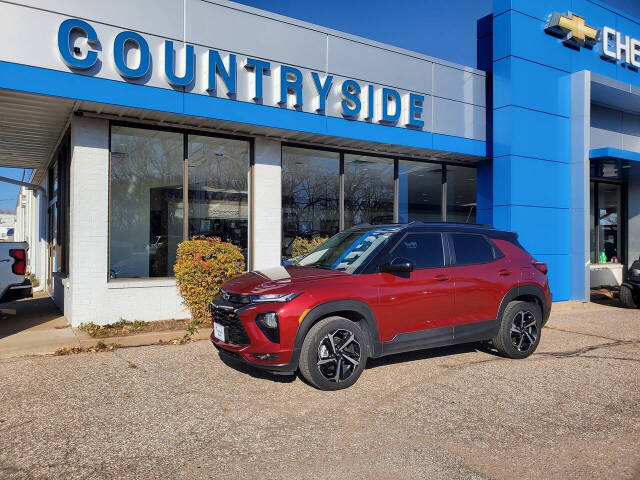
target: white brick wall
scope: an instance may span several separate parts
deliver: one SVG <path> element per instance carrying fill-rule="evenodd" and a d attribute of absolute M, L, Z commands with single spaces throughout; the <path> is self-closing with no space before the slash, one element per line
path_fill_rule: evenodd
<path fill-rule="evenodd" d="M 281 166 L 281 142 L 256 137 L 254 145 L 254 157 L 252 194 L 253 220 L 252 227 L 253 249 L 252 264 L 254 270 L 277 266 L 281 264 L 281 225 L 282 221 Z"/>
<path fill-rule="evenodd" d="M 74 327 L 85 321 L 103 324 L 114 322 L 121 318 L 146 321 L 189 317 L 183 306 L 174 281 L 170 279 L 157 279 L 108 281 L 108 194 L 109 134 L 108 121 L 83 117 L 75 117 L 72 122 L 71 141 L 72 155 L 71 166 L 70 219 L 70 261 L 69 294 L 65 299 L 65 314 Z"/>

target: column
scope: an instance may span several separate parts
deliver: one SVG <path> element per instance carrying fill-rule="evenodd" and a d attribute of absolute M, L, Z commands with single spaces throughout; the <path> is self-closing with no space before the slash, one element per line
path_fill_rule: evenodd
<path fill-rule="evenodd" d="M 254 145 L 254 163 L 252 168 L 251 197 L 251 242 L 252 248 L 250 269 L 257 270 L 279 266 L 281 262 L 282 220 L 281 165 L 281 141 L 260 138 L 256 138 Z"/>

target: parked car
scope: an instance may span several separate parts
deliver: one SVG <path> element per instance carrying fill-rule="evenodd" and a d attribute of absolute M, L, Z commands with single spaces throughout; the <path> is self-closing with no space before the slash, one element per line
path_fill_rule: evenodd
<path fill-rule="evenodd" d="M 627 308 L 640 308 L 640 256 L 638 260 L 634 261 L 629 270 L 627 276 L 626 281 L 621 284 L 620 291 L 620 299 L 623 306 Z"/>
<path fill-rule="evenodd" d="M 32 296 L 32 286 L 30 281 L 26 276 L 26 270 L 28 246 L 27 242 L 0 242 L 0 303 L 4 303 L 24 298 L 28 298 Z"/>
<path fill-rule="evenodd" d="M 542 328 L 549 317 L 552 299 L 548 284 L 546 264 L 537 261 L 519 244 L 516 234 L 481 226 L 440 223 L 412 223 L 407 225 L 357 226 L 339 233 L 293 265 L 246 273 L 225 283 L 219 296 L 211 304 L 214 326 L 211 339 L 221 355 L 278 373 L 293 373 L 298 369 L 308 382 L 320 389 L 336 390 L 348 387 L 358 379 L 369 358 L 439 346 L 489 340 L 498 353 L 511 358 L 526 358 L 534 352 L 539 343 Z"/>

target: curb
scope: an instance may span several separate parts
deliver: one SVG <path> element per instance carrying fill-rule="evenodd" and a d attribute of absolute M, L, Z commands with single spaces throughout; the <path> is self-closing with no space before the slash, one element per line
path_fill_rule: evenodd
<path fill-rule="evenodd" d="M 181 339 L 185 333 L 185 330 L 177 330 L 157 332 L 149 332 L 122 336 L 104 337 L 91 337 L 85 332 L 74 329 L 74 331 L 81 347 L 86 348 L 95 346 L 99 341 L 107 345 L 116 345 L 120 347 L 131 347 L 151 345 L 161 342 L 169 342 L 177 339 Z M 207 340 L 211 336 L 212 328 L 199 328 L 197 333 L 191 336 L 192 341 Z"/>

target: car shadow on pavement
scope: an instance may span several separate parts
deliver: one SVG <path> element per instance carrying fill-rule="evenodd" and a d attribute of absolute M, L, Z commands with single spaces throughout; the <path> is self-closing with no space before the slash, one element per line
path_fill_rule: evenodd
<path fill-rule="evenodd" d="M 237 371 L 255 378 L 270 380 L 279 383 L 290 383 L 296 380 L 296 375 L 277 375 L 261 369 L 259 368 L 253 367 L 242 362 L 218 353 L 220 360 L 229 367 Z"/>
<path fill-rule="evenodd" d="M 383 366 L 390 365 L 446 356 L 450 356 L 478 351 L 484 352 L 494 356 L 498 356 L 496 351 L 492 350 L 489 345 L 477 342 L 472 343 L 420 350 L 396 354 L 378 358 L 369 358 L 365 369 L 377 368 Z M 252 366 L 230 357 L 218 353 L 220 360 L 227 366 L 239 372 L 255 378 L 270 380 L 277 383 L 292 383 L 298 378 L 305 383 L 308 383 L 303 377 L 297 374 L 291 375 L 278 375 Z"/>
<path fill-rule="evenodd" d="M 496 352 L 492 351 L 489 347 L 479 343 L 469 343 L 436 348 L 424 349 L 401 353 L 378 358 L 372 358 L 368 359 L 366 369 L 376 368 L 383 366 L 409 362 L 431 358 L 435 358 L 479 351 L 491 354 L 496 355 Z"/>

